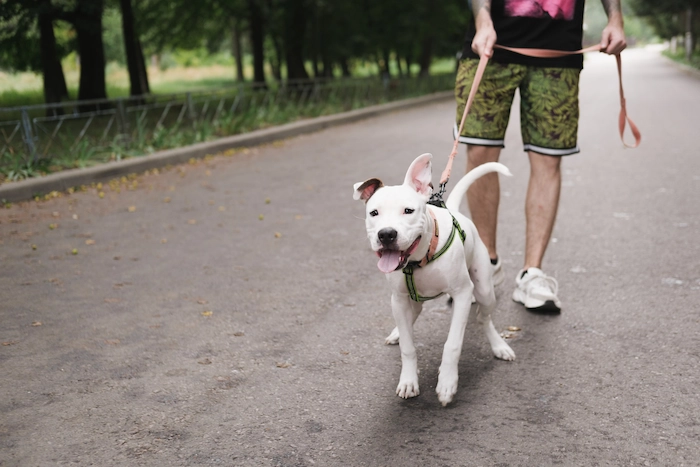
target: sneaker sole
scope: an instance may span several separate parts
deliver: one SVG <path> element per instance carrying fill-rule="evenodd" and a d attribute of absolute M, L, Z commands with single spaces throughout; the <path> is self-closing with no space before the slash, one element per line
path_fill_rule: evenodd
<path fill-rule="evenodd" d="M 547 300 L 543 305 L 535 307 L 526 307 L 526 310 L 534 313 L 543 314 L 561 314 L 561 308 L 555 304 L 555 301 Z"/>
<path fill-rule="evenodd" d="M 556 304 L 555 301 L 551 300 L 539 301 L 535 300 L 535 303 L 526 303 L 526 298 L 522 296 L 525 294 L 517 289 L 514 292 L 512 299 L 517 303 L 521 304 L 525 306 L 526 310 L 531 312 L 545 314 L 559 314 L 561 311 L 561 307 Z"/>

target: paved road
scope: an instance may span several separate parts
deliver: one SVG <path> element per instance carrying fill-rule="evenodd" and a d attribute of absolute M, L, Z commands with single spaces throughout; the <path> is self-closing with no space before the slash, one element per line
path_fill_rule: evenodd
<path fill-rule="evenodd" d="M 700 103 L 700 80 L 686 75 L 651 52 L 629 51 L 624 53 L 626 90 L 631 114 L 645 133 L 641 149 L 623 150 L 616 134 L 617 93 L 613 58 L 590 56 L 582 80 L 581 154 L 566 159 L 560 215 L 544 268 L 559 279 L 564 311 L 557 317 L 529 314 L 509 299 L 511 279 L 501 288 L 496 328 L 521 327 L 510 342 L 518 357 L 513 363 L 494 360 L 482 335 L 471 327 L 466 336 L 456 402 L 443 409 L 434 394 L 437 370 L 451 315 L 442 301 L 430 302 L 416 325 L 422 395 L 405 402 L 394 395 L 400 365 L 398 348 L 382 345 L 392 326 L 388 289 L 365 240 L 362 205 L 351 198 L 352 184 L 374 175 L 397 184 L 415 155 L 432 151 L 439 169 L 451 148 L 452 103 L 429 105 L 146 176 L 122 185 L 119 193 L 105 185 L 101 199 L 95 189 L 41 203 L 20 204 L 0 212 L 0 466 L 93 465 L 193 466 L 198 465 L 275 466 L 698 465 L 700 457 L 699 373 L 700 361 L 700 163 L 696 141 Z M 499 243 L 508 278 L 514 277 L 522 262 L 523 202 L 528 170 L 515 125 L 511 125 L 503 160 L 516 176 L 504 181 Z M 465 166 L 462 153 L 455 167 Z"/>

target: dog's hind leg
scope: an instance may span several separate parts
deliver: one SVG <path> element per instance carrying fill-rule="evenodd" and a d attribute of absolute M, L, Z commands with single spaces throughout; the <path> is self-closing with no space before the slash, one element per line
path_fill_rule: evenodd
<path fill-rule="evenodd" d="M 417 318 L 422 308 L 422 304 L 411 300 L 406 296 L 402 296 L 392 295 L 392 310 L 400 337 L 399 341 L 399 345 L 401 353 L 402 365 L 400 380 L 396 390 L 396 394 L 405 399 L 420 395 L 418 380 L 417 355 L 413 337 L 413 324 Z"/>
<path fill-rule="evenodd" d="M 497 358 L 510 361 L 515 359 L 515 353 L 496 330 L 492 322 L 491 316 L 496 306 L 496 299 L 492 281 L 492 267 L 489 259 L 487 250 L 483 244 L 477 244 L 475 247 L 473 264 L 470 270 L 470 275 L 474 280 L 475 287 L 474 294 L 477 304 L 477 323 L 482 327 L 491 346 L 493 353 Z"/>

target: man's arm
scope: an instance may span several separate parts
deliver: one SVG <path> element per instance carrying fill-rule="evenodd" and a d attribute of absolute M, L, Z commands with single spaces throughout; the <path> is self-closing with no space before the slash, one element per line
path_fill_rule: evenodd
<path fill-rule="evenodd" d="M 627 47 L 623 24 L 623 17 L 621 9 L 621 0 L 601 0 L 604 8 L 608 17 L 608 23 L 603 31 L 601 39 L 601 51 L 613 55 L 619 53 Z"/>
<path fill-rule="evenodd" d="M 497 37 L 492 21 L 490 12 L 491 8 L 491 0 L 472 0 L 472 8 L 474 15 L 476 31 L 472 44 L 472 50 L 480 56 L 484 55 L 491 58 L 493 52 L 493 47 L 496 43 Z"/>

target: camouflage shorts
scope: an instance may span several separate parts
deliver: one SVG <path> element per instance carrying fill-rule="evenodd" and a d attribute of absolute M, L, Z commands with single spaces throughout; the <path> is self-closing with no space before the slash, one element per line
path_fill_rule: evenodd
<path fill-rule="evenodd" d="M 562 156 L 579 152 L 577 141 L 579 110 L 578 99 L 580 70 L 571 68 L 547 68 L 489 62 L 459 139 L 461 143 L 503 147 L 505 134 L 516 89 L 520 89 L 520 111 L 521 133 L 525 150 L 553 156 Z M 455 138 L 478 63 L 475 59 L 461 60 L 456 79 L 455 94 L 457 102 L 457 117 L 453 132 Z"/>

